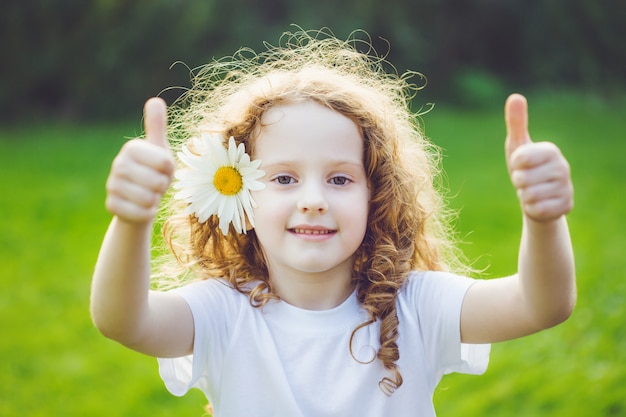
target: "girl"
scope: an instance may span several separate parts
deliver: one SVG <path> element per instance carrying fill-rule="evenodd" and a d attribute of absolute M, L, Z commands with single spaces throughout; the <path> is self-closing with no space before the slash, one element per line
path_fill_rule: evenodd
<path fill-rule="evenodd" d="M 506 163 L 524 215 L 517 275 L 498 279 L 474 280 L 455 273 L 466 273 L 454 246 L 441 197 L 433 184 L 437 171 L 437 150 L 422 137 L 407 104 L 415 89 L 406 77 L 384 71 L 383 61 L 334 38 L 319 39 L 298 32 L 285 44 L 258 55 L 240 53 L 231 60 L 212 63 L 197 76 L 184 110 L 172 111 L 171 132 L 166 132 L 166 107 L 160 99 L 150 99 L 145 106 L 146 140 L 130 140 L 115 158 L 107 184 L 107 208 L 114 216 L 102 247 L 93 278 L 91 309 L 94 322 L 103 334 L 133 349 L 159 358 L 160 374 L 171 393 L 181 396 L 192 387 L 201 389 L 213 405 L 215 416 L 434 416 L 431 394 L 442 376 L 448 372 L 482 373 L 486 369 L 490 343 L 525 336 L 565 321 L 575 304 L 574 262 L 565 216 L 572 207 L 572 188 L 567 162 L 553 143 L 532 143 L 527 130 L 527 109 L 524 97 L 514 94 L 506 101 Z M 174 176 L 175 162 L 167 137 L 189 139 L 181 143 L 174 139 L 179 164 L 163 232 L 174 261 L 160 266 L 157 276 L 176 278 L 174 291 L 150 291 L 151 234 L 158 204 Z"/>

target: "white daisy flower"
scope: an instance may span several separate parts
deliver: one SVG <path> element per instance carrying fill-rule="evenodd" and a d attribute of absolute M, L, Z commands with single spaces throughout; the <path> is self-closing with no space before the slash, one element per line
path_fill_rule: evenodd
<path fill-rule="evenodd" d="M 200 138 L 195 137 L 191 139 L 194 151 L 193 153 L 185 144 L 177 157 L 187 166 L 177 171 L 175 175 L 178 181 L 173 187 L 178 190 L 174 197 L 188 203 L 185 213 L 195 215 L 200 223 L 204 223 L 211 215 L 217 215 L 219 219 L 219 227 L 224 235 L 228 234 L 231 221 L 237 233 L 246 233 L 246 216 L 251 226 L 255 227 L 252 210 L 256 205 L 249 192 L 263 189 L 266 185 L 256 180 L 263 176 L 264 172 L 258 169 L 261 164 L 260 160 L 251 161 L 242 143 L 236 146 L 234 138 L 230 136 L 226 150 L 221 135 L 203 134 Z"/>

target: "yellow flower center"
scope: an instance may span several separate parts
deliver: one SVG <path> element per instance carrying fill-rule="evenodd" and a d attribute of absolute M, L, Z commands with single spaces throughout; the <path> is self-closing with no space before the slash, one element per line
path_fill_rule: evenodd
<path fill-rule="evenodd" d="M 221 166 L 216 172 L 214 178 L 214 185 L 217 190 L 222 194 L 227 195 L 235 195 L 242 189 L 243 185 L 243 180 L 241 175 L 238 170 L 232 167 L 228 166 Z"/>

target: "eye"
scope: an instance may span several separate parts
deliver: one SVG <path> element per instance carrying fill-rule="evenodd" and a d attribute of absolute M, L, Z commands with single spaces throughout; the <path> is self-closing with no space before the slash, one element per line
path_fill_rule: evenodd
<path fill-rule="evenodd" d="M 295 183 L 296 179 L 288 175 L 280 175 L 271 180 L 281 185 L 287 185 Z"/>
<path fill-rule="evenodd" d="M 351 181 L 350 179 L 344 176 L 334 176 L 336 177 L 332 177 L 329 181 L 331 184 L 341 186 L 349 184 Z"/>

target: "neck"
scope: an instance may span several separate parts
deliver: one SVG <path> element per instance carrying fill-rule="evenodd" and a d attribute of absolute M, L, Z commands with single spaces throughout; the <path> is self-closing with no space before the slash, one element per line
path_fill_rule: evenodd
<path fill-rule="evenodd" d="M 350 271 L 328 271 L 317 273 L 308 273 L 289 271 L 270 271 L 270 281 L 274 293 L 279 296 L 282 300 L 292 305 L 303 309 L 312 310 L 325 310 L 334 308 L 343 303 L 355 289 L 351 279 Z"/>

